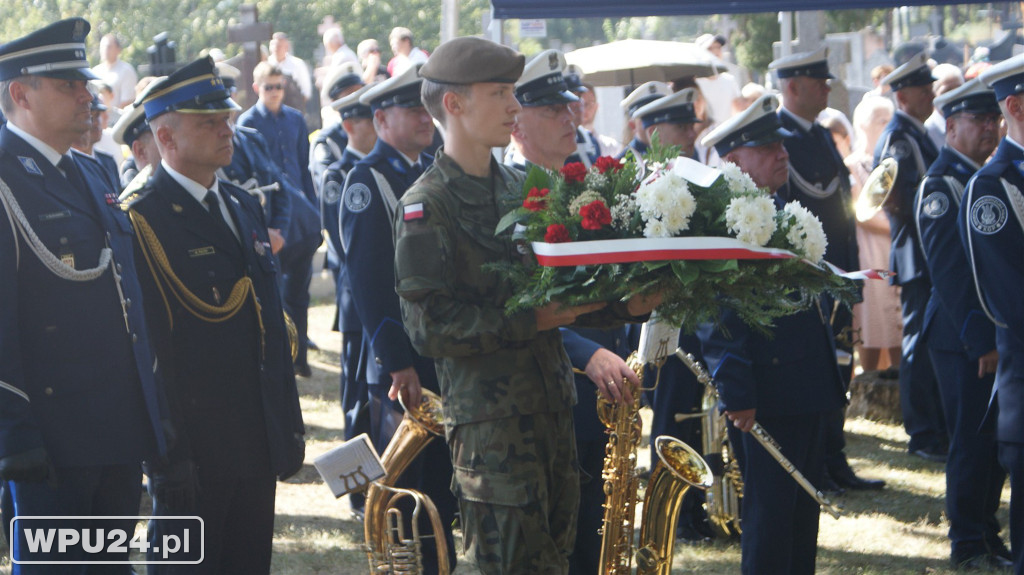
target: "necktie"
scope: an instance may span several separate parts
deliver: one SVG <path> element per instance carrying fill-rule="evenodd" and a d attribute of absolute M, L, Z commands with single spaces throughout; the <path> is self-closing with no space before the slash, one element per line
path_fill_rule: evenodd
<path fill-rule="evenodd" d="M 86 183 L 77 166 L 73 160 L 69 155 L 62 155 L 57 166 L 64 174 L 66 178 L 73 188 L 81 194 L 87 194 L 88 190 Z"/>
<path fill-rule="evenodd" d="M 220 208 L 220 201 L 219 194 L 213 190 L 209 190 L 204 198 L 204 202 L 208 207 L 211 216 L 216 223 L 216 227 L 223 233 L 229 237 L 237 241 L 237 238 L 225 219 Z"/>

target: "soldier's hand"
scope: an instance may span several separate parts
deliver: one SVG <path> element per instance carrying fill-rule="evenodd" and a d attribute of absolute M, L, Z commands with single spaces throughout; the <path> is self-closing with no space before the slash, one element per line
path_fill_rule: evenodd
<path fill-rule="evenodd" d="M 999 355 L 997 350 L 992 350 L 979 358 L 978 363 L 978 378 L 981 379 L 987 374 L 996 372 L 998 365 Z"/>
<path fill-rule="evenodd" d="M 407 405 L 412 405 L 419 406 L 421 399 L 421 385 L 419 377 L 413 366 L 404 369 L 390 373 L 392 380 L 392 384 L 387 397 L 393 401 L 396 400 L 401 392 L 403 402 Z"/>
<path fill-rule="evenodd" d="M 593 312 L 606 306 L 607 302 L 599 302 L 575 306 L 566 306 L 562 303 L 554 301 L 540 308 L 534 308 L 537 328 L 538 332 L 545 331 L 574 323 L 578 316 Z"/>
<path fill-rule="evenodd" d="M 42 482 L 50 476 L 50 467 L 47 453 L 45 449 L 40 447 L 25 452 L 13 454 L 0 459 L 0 479 L 8 481 Z"/>
<path fill-rule="evenodd" d="M 744 432 L 749 432 L 752 428 L 755 422 L 756 409 L 746 409 L 748 410 L 728 411 L 723 412 L 732 421 L 734 426 Z"/>
<path fill-rule="evenodd" d="M 277 254 L 282 249 L 285 244 L 285 239 L 279 229 L 272 228 L 268 228 L 268 234 L 270 241 L 272 254 Z"/>
<path fill-rule="evenodd" d="M 632 404 L 633 399 L 631 391 L 640 385 L 639 379 L 634 371 L 616 354 L 605 348 L 599 348 L 591 357 L 587 364 L 585 371 L 586 375 L 594 382 L 602 396 L 609 402 Z"/>
<path fill-rule="evenodd" d="M 660 291 L 653 294 L 641 294 L 631 297 L 627 303 L 627 312 L 632 316 L 640 316 L 650 314 L 663 300 L 663 292 Z"/>
<path fill-rule="evenodd" d="M 297 463 L 294 467 L 286 469 L 278 476 L 279 481 L 285 481 L 298 473 L 302 469 L 305 457 L 306 447 L 304 438 L 304 434 L 297 433 L 293 433 L 293 447 L 299 455 L 297 458 Z"/>
<path fill-rule="evenodd" d="M 190 460 L 185 460 L 164 465 L 144 467 L 149 479 L 151 495 L 170 512 L 178 511 L 185 512 L 194 511 L 199 489 L 197 470 L 194 463 Z"/>

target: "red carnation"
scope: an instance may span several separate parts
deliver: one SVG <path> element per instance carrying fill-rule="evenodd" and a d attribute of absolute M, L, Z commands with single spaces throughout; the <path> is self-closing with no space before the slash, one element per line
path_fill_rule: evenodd
<path fill-rule="evenodd" d="M 583 182 L 587 173 L 586 167 L 581 162 L 572 162 L 562 167 L 560 171 L 566 182 Z"/>
<path fill-rule="evenodd" d="M 596 200 L 580 208 L 580 214 L 582 218 L 581 226 L 585 229 L 590 230 L 600 230 L 602 227 L 610 224 L 612 220 L 610 211 L 604 203 L 600 200 Z"/>
<path fill-rule="evenodd" d="M 610 170 L 615 171 L 621 170 L 622 164 L 620 160 L 617 160 L 609 156 L 600 156 L 594 163 L 594 167 L 602 174 L 604 174 Z"/>
<path fill-rule="evenodd" d="M 561 224 L 553 224 L 548 226 L 545 236 L 545 242 L 550 243 L 562 243 L 571 241 L 567 228 Z"/>
<path fill-rule="evenodd" d="M 548 188 L 539 189 L 534 186 L 528 193 L 527 197 L 523 203 L 523 207 L 531 211 L 537 212 L 545 209 L 547 204 L 545 197 L 550 193 Z"/>

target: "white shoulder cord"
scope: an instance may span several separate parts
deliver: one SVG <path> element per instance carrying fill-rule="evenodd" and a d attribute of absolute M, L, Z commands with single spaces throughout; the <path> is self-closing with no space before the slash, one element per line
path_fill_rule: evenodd
<path fill-rule="evenodd" d="M 968 209 L 963 210 L 965 219 L 967 218 L 968 233 L 966 235 L 968 245 L 967 248 L 967 254 L 972 273 L 975 287 L 975 291 L 982 309 L 988 318 L 997 326 L 1003 328 L 1007 328 L 1006 324 L 1000 322 L 996 319 L 986 303 L 984 295 L 981 289 L 974 260 L 973 245 L 973 236 L 970 232 L 970 209 L 973 199 L 973 191 L 975 178 L 972 178 L 968 185 L 965 199 Z"/>
<path fill-rule="evenodd" d="M 78 270 L 64 263 L 48 249 L 38 237 L 32 228 L 10 189 L 2 179 L 0 179 L 0 199 L 8 213 L 8 218 L 13 218 L 12 232 L 14 225 L 26 240 L 28 245 L 44 265 L 48 269 L 55 275 L 66 280 L 79 282 L 92 281 L 99 277 L 112 262 L 112 250 L 108 247 L 101 249 L 98 265 L 93 268 L 85 270 Z M 15 245 L 19 244 L 15 237 Z"/>

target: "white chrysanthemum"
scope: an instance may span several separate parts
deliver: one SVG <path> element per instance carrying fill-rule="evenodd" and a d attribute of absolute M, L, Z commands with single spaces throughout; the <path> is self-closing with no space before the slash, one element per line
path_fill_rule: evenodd
<path fill-rule="evenodd" d="M 730 190 L 734 193 L 739 193 L 744 194 L 757 192 L 758 188 L 755 183 L 749 175 L 741 170 L 737 165 L 730 162 L 722 162 L 718 168 L 722 173 Z"/>
<path fill-rule="evenodd" d="M 819 219 L 797 201 L 791 201 L 784 208 L 784 212 L 792 217 L 793 223 L 787 231 L 787 239 L 796 251 L 812 262 L 820 262 L 826 251 L 828 242 Z"/>
<path fill-rule="evenodd" d="M 609 181 L 608 176 L 594 170 L 587 171 L 584 181 L 585 186 L 590 189 L 600 189 L 608 185 Z"/>
<path fill-rule="evenodd" d="M 730 232 L 734 233 L 737 239 L 743 242 L 759 246 L 765 246 L 771 238 L 776 229 L 774 204 L 770 197 L 764 196 L 742 196 L 731 199 L 725 213 L 727 226 Z"/>
<path fill-rule="evenodd" d="M 569 203 L 569 213 L 573 215 L 578 215 L 581 208 L 595 201 L 604 201 L 603 197 L 599 192 L 589 189 L 582 192 Z"/>
<path fill-rule="evenodd" d="M 648 237 L 671 237 L 688 228 L 690 219 L 696 208 L 696 201 L 689 189 L 687 181 L 672 172 L 661 172 L 643 182 L 634 195 L 635 201 L 641 215 L 647 224 L 644 234 Z M 657 222 L 656 226 L 651 224 Z"/>
<path fill-rule="evenodd" d="M 644 232 L 644 236 L 650 238 L 658 238 L 671 237 L 667 227 L 663 222 L 657 219 L 651 219 L 646 222 Z"/>

